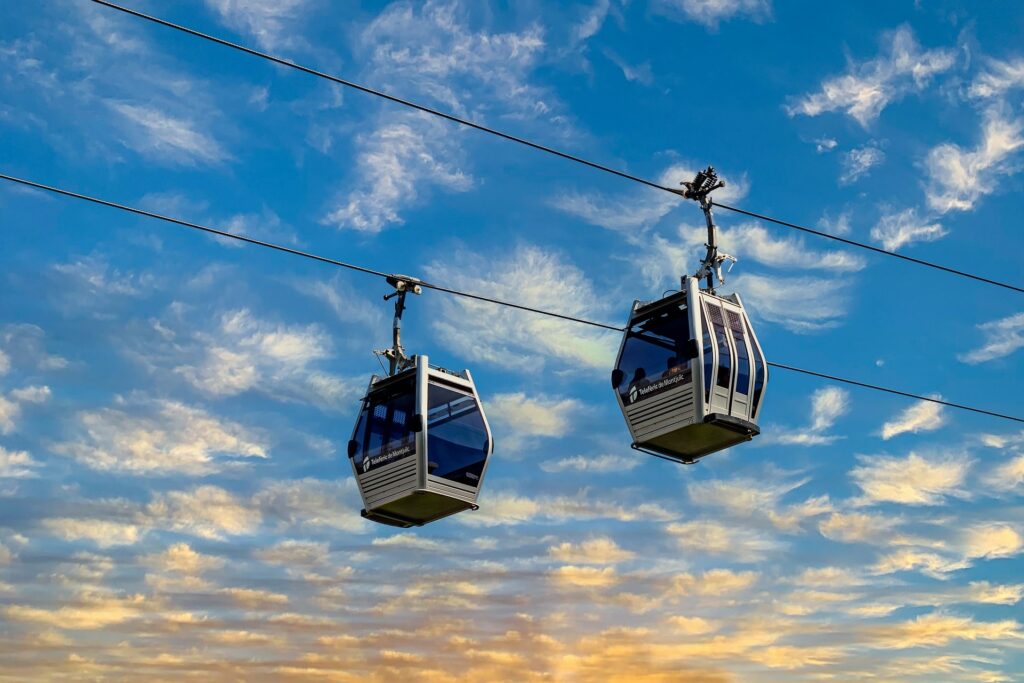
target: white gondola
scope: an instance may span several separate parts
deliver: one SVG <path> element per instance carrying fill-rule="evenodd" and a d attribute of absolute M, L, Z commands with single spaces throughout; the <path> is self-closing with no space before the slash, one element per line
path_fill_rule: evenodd
<path fill-rule="evenodd" d="M 760 433 L 758 422 L 768 377 L 767 362 L 739 294 L 719 295 L 714 291 L 713 274 L 722 282 L 721 263 L 733 257 L 717 252 L 709 192 L 723 185 L 710 167 L 687 185 L 686 197 L 699 200 L 707 218 L 709 235 L 708 254 L 697 276 L 682 278 L 682 289 L 655 302 L 634 302 L 611 381 L 636 449 L 685 463 L 692 463 L 703 456 L 749 440 Z M 707 278 L 707 289 L 700 288 L 702 276 Z"/>
<path fill-rule="evenodd" d="M 362 517 L 385 524 L 403 527 L 419 526 L 468 509 L 478 509 L 476 503 L 493 447 L 493 438 L 469 370 L 459 373 L 432 366 L 425 354 L 406 358 L 400 342 L 400 321 L 406 291 L 420 292 L 411 277 L 395 276 L 388 280 L 396 286 L 398 299 L 396 306 L 394 348 L 380 353 L 391 360 L 391 373 L 384 377 L 374 376 L 371 380 L 347 450 L 364 505 Z"/>

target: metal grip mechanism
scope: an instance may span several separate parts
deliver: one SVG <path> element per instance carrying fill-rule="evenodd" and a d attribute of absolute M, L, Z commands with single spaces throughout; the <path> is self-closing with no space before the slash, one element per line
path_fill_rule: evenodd
<path fill-rule="evenodd" d="M 394 287 L 395 291 L 382 297 L 385 301 L 395 298 L 395 312 L 393 322 L 393 346 L 389 349 L 373 351 L 376 355 L 386 357 L 389 361 L 389 376 L 392 376 L 410 366 L 410 359 L 406 354 L 401 342 L 401 319 L 405 309 L 405 296 L 410 292 L 416 295 L 422 294 L 422 288 L 418 279 L 402 275 L 391 275 L 386 278 L 387 283 Z"/>
<path fill-rule="evenodd" d="M 698 202 L 705 216 L 708 231 L 707 252 L 694 276 L 697 280 L 706 279 L 706 288 L 711 294 L 715 292 L 715 277 L 720 284 L 724 284 L 725 279 L 722 273 L 722 264 L 726 261 L 731 261 L 728 271 L 737 260 L 734 256 L 718 252 L 717 243 L 717 229 L 714 223 L 712 209 L 713 201 L 710 196 L 711 192 L 725 186 L 725 182 L 718 178 L 714 167 L 709 166 L 704 170 L 698 172 L 692 181 L 685 181 L 681 183 L 686 189 L 679 193 L 685 198 L 694 200 Z"/>

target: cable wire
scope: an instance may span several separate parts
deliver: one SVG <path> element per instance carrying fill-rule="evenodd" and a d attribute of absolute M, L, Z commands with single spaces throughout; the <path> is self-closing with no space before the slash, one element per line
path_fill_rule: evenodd
<path fill-rule="evenodd" d="M 571 154 L 414 102 L 356 82 L 301 65 L 292 61 L 264 52 L 105 0 L 90 0 L 96 4 L 242 52 L 347 87 L 495 136 L 659 190 L 682 196 L 680 190 Z M 861 242 L 844 238 L 786 221 L 724 204 L 715 203 L 717 207 L 757 219 L 800 231 L 916 264 L 1020 293 L 1024 293 L 1023 287 L 991 279 L 921 259 L 911 257 Z"/>
<path fill-rule="evenodd" d="M 0 179 L 36 189 L 80 200 L 215 235 L 244 242 L 331 265 L 383 278 L 390 277 L 388 273 L 229 232 L 107 200 L 1 173 Z M 808 370 L 784 364 L 769 361 L 768 365 L 775 368 L 919 400 L 1024 424 L 1024 418 L 1009 415 L 881 386 Z M 417 281 L 421 286 L 437 291 L 506 307 L 617 332 L 625 332 L 625 328 L 571 316 L 466 292 L 431 283 Z"/>

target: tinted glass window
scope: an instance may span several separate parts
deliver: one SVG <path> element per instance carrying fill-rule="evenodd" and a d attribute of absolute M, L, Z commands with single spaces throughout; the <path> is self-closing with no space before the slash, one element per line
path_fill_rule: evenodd
<path fill-rule="evenodd" d="M 754 389 L 752 399 L 753 401 L 750 413 L 752 417 L 756 413 L 767 378 L 767 368 L 764 363 L 760 350 L 756 344 L 748 321 L 746 327 L 748 336 L 754 349 L 754 358 L 755 374 Z"/>
<path fill-rule="evenodd" d="M 718 345 L 718 371 L 716 383 L 720 387 L 729 389 L 731 381 L 731 354 L 722 317 L 721 309 L 718 306 L 710 305 L 708 307 L 716 340 Z"/>
<path fill-rule="evenodd" d="M 701 311 L 703 328 L 703 379 L 705 395 L 705 402 L 710 404 L 710 394 L 714 363 L 713 352 L 713 343 L 711 333 L 711 326 L 706 314 L 702 307 Z"/>
<path fill-rule="evenodd" d="M 477 400 L 472 396 L 438 385 L 430 384 L 428 388 L 427 444 L 428 470 L 430 474 L 473 486 L 478 485 L 486 459 L 489 446 L 486 428 Z"/>
<path fill-rule="evenodd" d="M 617 388 L 623 401 L 627 405 L 680 384 L 692 381 L 689 322 L 686 307 L 680 306 L 663 310 L 648 318 L 638 321 L 629 329 L 618 366 L 623 378 Z"/>
<path fill-rule="evenodd" d="M 741 318 L 736 312 L 727 310 L 727 315 L 736 351 L 737 368 L 736 391 L 743 394 L 749 394 L 750 382 L 750 360 L 747 346 L 744 340 L 744 335 Z"/>
<path fill-rule="evenodd" d="M 415 433 L 412 429 L 412 419 L 415 412 L 415 379 L 411 377 L 384 390 L 372 392 L 366 399 L 359 421 L 355 437 L 357 447 L 354 459 L 357 470 L 364 472 L 415 453 Z"/>

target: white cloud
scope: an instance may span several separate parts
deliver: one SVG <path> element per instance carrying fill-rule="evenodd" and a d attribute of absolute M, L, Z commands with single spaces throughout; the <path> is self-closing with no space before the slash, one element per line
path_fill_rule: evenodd
<path fill-rule="evenodd" d="M 834 235 L 845 235 L 849 233 L 851 229 L 851 222 L 852 212 L 848 211 L 843 211 L 834 217 L 828 212 L 824 213 L 818 222 L 818 227 L 824 231 Z"/>
<path fill-rule="evenodd" d="M 203 554 L 196 551 L 183 541 L 168 546 L 163 552 L 144 556 L 139 558 L 142 563 L 150 568 L 160 572 L 171 572 L 183 575 L 199 575 L 205 572 L 222 568 L 227 563 L 223 558 Z"/>
<path fill-rule="evenodd" d="M 202 410 L 175 401 L 160 400 L 156 401 L 138 401 L 136 410 L 128 411 L 112 408 L 80 412 L 76 418 L 81 434 L 56 446 L 55 450 L 97 470 L 126 472 L 142 475 L 164 475 L 174 473 L 198 475 L 221 471 L 235 458 L 266 458 L 266 445 L 262 437 L 236 423 L 219 419 Z"/>
<path fill-rule="evenodd" d="M 323 220 L 338 227 L 376 234 L 390 225 L 404 223 L 399 212 L 419 201 L 431 186 L 454 192 L 465 192 L 473 187 L 473 179 L 456 165 L 455 160 L 460 156 L 459 147 L 447 136 L 446 123 L 424 115 L 402 113 L 394 116 L 369 134 L 362 135 L 357 139 L 358 153 L 356 163 L 359 179 L 357 187 L 346 194 Z"/>
<path fill-rule="evenodd" d="M 585 9 L 579 21 L 571 26 L 570 37 L 571 43 L 576 44 L 582 43 L 588 40 L 599 32 L 603 26 L 612 8 L 611 0 L 596 0 L 595 4 Z"/>
<path fill-rule="evenodd" d="M 0 393 L 0 434 L 9 434 L 17 428 L 17 421 L 21 415 L 23 404 L 40 404 L 46 402 L 52 394 L 48 386 L 30 386 L 13 390 L 6 397 Z"/>
<path fill-rule="evenodd" d="M 674 519 L 677 515 L 656 503 L 610 502 L 608 495 L 596 500 L 586 488 L 571 496 L 542 496 L 530 498 L 507 492 L 492 492 L 483 500 L 479 511 L 458 515 L 455 520 L 470 526 L 486 526 L 513 525 L 525 523 L 556 522 L 607 519 L 623 522 L 646 521 L 666 521 Z"/>
<path fill-rule="evenodd" d="M 385 328 L 385 316 L 378 302 L 370 300 L 359 294 L 357 290 L 339 277 L 335 276 L 329 280 L 313 280 L 300 283 L 296 286 L 300 291 L 325 303 L 335 314 L 339 321 L 357 328 L 372 330 L 374 334 Z"/>
<path fill-rule="evenodd" d="M 611 537 L 601 536 L 586 540 L 578 544 L 566 542 L 549 548 L 548 553 L 551 558 L 558 561 L 573 564 L 614 564 L 635 558 L 635 553 L 621 548 Z"/>
<path fill-rule="evenodd" d="M 579 324 L 461 297 L 446 297 L 440 301 L 441 314 L 434 325 L 435 332 L 451 351 L 473 360 L 534 373 L 544 366 L 545 357 L 576 366 L 604 369 L 611 366 L 620 339 L 617 333 L 600 331 Z M 443 261 L 435 261 L 426 268 L 430 278 L 462 291 L 485 293 L 492 297 L 585 319 L 600 320 L 604 311 L 598 291 L 575 265 L 564 261 L 557 255 L 532 246 L 520 246 L 504 257 L 457 251 Z"/>
<path fill-rule="evenodd" d="M 133 104 L 122 101 L 108 101 L 108 106 L 120 115 L 128 125 L 126 138 L 121 142 L 138 153 L 155 160 L 179 164 L 216 163 L 227 160 L 230 156 L 210 134 L 199 129 L 197 123 L 141 104 Z"/>
<path fill-rule="evenodd" d="M 62 629 L 83 630 L 95 630 L 130 621 L 142 617 L 147 606 L 144 595 L 124 596 L 117 596 L 104 592 L 90 592 L 75 596 L 65 604 L 52 610 L 26 605 L 12 604 L 2 609 L 7 618 L 15 622 L 39 623 Z M 82 658 L 73 653 L 69 656 L 77 671 L 84 671 Z"/>
<path fill-rule="evenodd" d="M 825 537 L 833 540 L 850 543 L 884 544 L 890 537 L 892 531 L 897 524 L 899 520 L 893 518 L 857 512 L 835 512 L 819 523 L 819 531 Z"/>
<path fill-rule="evenodd" d="M 545 47 L 542 27 L 537 23 L 520 32 L 494 33 L 469 27 L 469 11 L 460 3 L 431 0 L 424 3 L 392 3 L 365 27 L 355 44 L 366 69 L 365 76 L 380 87 L 481 122 L 493 115 L 524 120 L 543 118 L 555 125 L 565 121 L 553 112 L 558 106 L 543 90 L 528 83 L 528 76 Z M 459 167 L 462 152 L 458 137 L 462 132 L 448 123 L 422 113 L 383 113 L 372 132 L 359 137 L 355 179 L 324 220 L 343 228 L 375 233 L 403 221 L 401 213 L 435 188 L 452 192 L 469 190 L 474 184 L 470 173 Z"/>
<path fill-rule="evenodd" d="M 8 372 L 9 372 L 11 365 L 9 356 L 2 350 L 0 350 L 0 377 Z"/>
<path fill-rule="evenodd" d="M 749 312 L 756 318 L 779 324 L 795 333 L 812 333 L 840 326 L 845 316 L 849 302 L 849 281 L 809 277 L 773 277 L 745 274 L 737 277 L 731 281 L 732 288 L 741 293 Z"/>
<path fill-rule="evenodd" d="M 13 451 L 0 446 L 0 479 L 7 478 L 29 478 L 38 476 L 36 469 L 42 465 L 33 459 L 30 454 L 24 451 Z M 0 410 L 2 410 L 2 404 L 0 404 Z"/>
<path fill-rule="evenodd" d="M 265 563 L 289 566 L 317 566 L 326 564 L 329 556 L 328 544 L 288 539 L 278 543 L 271 547 L 258 550 L 255 556 Z"/>
<path fill-rule="evenodd" d="M 926 242 L 935 241 L 947 235 L 948 231 L 941 224 L 936 222 L 930 223 L 926 220 L 919 217 L 915 208 L 909 208 L 902 211 L 883 215 L 872 229 L 870 235 L 877 242 L 881 243 L 883 247 L 889 250 L 897 250 L 902 246 L 916 242 Z"/>
<path fill-rule="evenodd" d="M 986 340 L 982 346 L 969 352 L 958 356 L 960 361 L 971 364 L 976 364 L 1008 356 L 1024 346 L 1024 313 L 1018 313 L 1007 317 L 978 325 L 979 329 L 984 333 Z"/>
<path fill-rule="evenodd" d="M 1024 88 L 1024 58 L 1017 58 L 1011 61 L 989 60 L 986 71 L 977 76 L 968 89 L 968 95 L 973 98 L 998 98 L 1004 96 L 1010 89 Z"/>
<path fill-rule="evenodd" d="M 958 558 L 927 551 L 923 551 L 907 548 L 903 548 L 887 554 L 881 557 L 871 569 L 875 574 L 887 574 L 906 571 L 919 571 L 934 578 L 945 579 L 947 574 L 970 566 L 970 562 L 962 558 Z"/>
<path fill-rule="evenodd" d="M 656 6 L 670 16 L 680 15 L 687 20 L 699 23 L 712 30 L 716 30 L 721 22 L 741 17 L 759 23 L 772 17 L 772 5 L 770 0 L 657 0 Z"/>
<path fill-rule="evenodd" d="M 367 532 L 372 526 L 358 514 L 362 506 L 357 487 L 353 479 L 346 473 L 343 480 L 330 481 L 307 478 L 303 479 L 273 482 L 254 495 L 252 504 L 269 520 L 275 520 L 284 526 L 302 529 L 314 526 L 320 526 L 358 533 Z"/>
<path fill-rule="evenodd" d="M 763 477 L 758 479 L 739 478 L 728 480 L 709 480 L 691 483 L 687 488 L 688 496 L 695 509 L 701 509 L 711 507 L 720 509 L 729 517 L 752 521 L 756 523 L 767 522 L 776 528 L 789 533 L 800 532 L 803 521 L 832 512 L 833 508 L 827 496 L 813 497 L 798 503 L 784 504 L 781 499 L 807 483 L 806 479 L 793 481 L 779 480 L 773 477 Z"/>
<path fill-rule="evenodd" d="M 595 473 L 624 472 L 633 469 L 641 464 L 641 459 L 637 456 L 630 457 L 606 454 L 600 455 L 580 455 L 544 462 L 540 466 L 543 471 L 554 473 L 572 471 Z"/>
<path fill-rule="evenodd" d="M 171 491 L 157 494 L 146 507 L 146 514 L 151 521 L 160 527 L 206 539 L 222 539 L 229 535 L 233 536 L 253 533 L 261 523 L 261 512 L 225 489 L 211 485 L 202 485 L 187 491 Z"/>
<path fill-rule="evenodd" d="M 723 555 L 740 562 L 759 562 L 767 555 L 784 547 L 768 533 L 754 529 L 726 525 L 720 522 L 708 520 L 668 524 L 666 530 L 683 550 L 716 555 Z"/>
<path fill-rule="evenodd" d="M 1021 553 L 1024 548 L 1024 538 L 1014 525 L 996 522 L 972 525 L 964 531 L 961 541 L 962 551 L 967 558 L 976 559 L 992 559 L 1010 557 Z"/>
<path fill-rule="evenodd" d="M 882 439 L 887 440 L 900 434 L 933 431 L 941 427 L 947 421 L 944 412 L 944 406 L 926 401 L 920 401 L 906 409 L 893 419 L 883 424 L 881 431 Z M 941 398 L 936 394 L 933 398 Z"/>
<path fill-rule="evenodd" d="M 853 149 L 843 155 L 842 160 L 842 173 L 839 179 L 840 184 L 851 184 L 869 173 L 870 169 L 883 163 L 885 159 L 884 151 L 875 146 L 870 145 Z"/>
<path fill-rule="evenodd" d="M 882 456 L 858 456 L 860 465 L 851 470 L 851 476 L 863 494 L 858 502 L 865 504 L 889 502 L 907 505 L 939 505 L 949 497 L 967 498 L 968 492 L 963 487 L 972 461 L 961 453 L 941 454 L 922 456 L 912 453 L 905 458 Z"/>
<path fill-rule="evenodd" d="M 833 426 L 836 420 L 849 410 L 849 393 L 839 387 L 825 387 L 815 391 L 811 397 L 811 406 L 810 425 L 804 429 L 794 430 L 771 430 L 765 436 L 764 443 L 778 443 L 786 445 L 801 445 L 808 446 L 827 445 L 843 437 L 824 433 Z"/>
<path fill-rule="evenodd" d="M 830 152 L 838 146 L 838 142 L 834 139 L 830 138 L 821 138 L 814 141 L 818 154 Z"/>
<path fill-rule="evenodd" d="M 229 27 L 252 35 L 261 47 L 270 50 L 294 45 L 294 21 L 307 4 L 307 0 L 206 0 L 206 4 L 216 11 Z"/>
<path fill-rule="evenodd" d="M 1024 482 L 1024 455 L 1019 455 L 993 468 L 984 478 L 986 486 L 997 491 L 1012 491 L 1021 487 Z"/>
<path fill-rule="evenodd" d="M 504 448 L 514 450 L 525 447 L 531 441 L 531 437 L 543 437 L 556 438 L 564 436 L 572 430 L 572 421 L 584 407 L 579 400 L 568 398 L 532 398 L 521 392 L 492 395 L 487 401 L 487 412 L 497 431 L 507 434 L 503 440 Z"/>
<path fill-rule="evenodd" d="M 1018 167 L 1013 161 L 1017 151 L 1024 147 L 1024 119 L 1008 119 L 999 109 L 993 109 L 986 116 L 979 145 L 974 150 L 966 150 L 952 143 L 943 143 L 930 150 L 924 162 L 927 176 L 926 195 L 929 207 L 941 213 L 957 210 L 962 211 L 971 210 L 982 196 L 995 192 L 999 187 L 998 178 L 1015 171 Z"/>
<path fill-rule="evenodd" d="M 389 536 L 373 539 L 371 543 L 372 546 L 395 547 L 428 551 L 440 550 L 442 548 L 441 544 L 434 540 L 426 538 L 410 533 L 396 533 Z"/>
<path fill-rule="evenodd" d="M 82 540 L 90 540 L 100 547 L 105 548 L 117 545 L 129 545 L 133 544 L 146 534 L 146 529 L 135 523 L 82 517 L 74 518 L 53 518 L 44 520 L 41 525 L 54 535 L 67 541 Z"/>
<path fill-rule="evenodd" d="M 617 66 L 622 72 L 625 79 L 630 82 L 638 82 L 644 85 L 651 86 L 654 82 L 654 78 L 652 72 L 650 63 L 646 62 L 636 65 L 632 65 L 628 63 L 614 51 L 606 48 L 603 52 L 605 56 Z"/>
<path fill-rule="evenodd" d="M 865 127 L 875 120 L 886 106 L 910 93 L 922 91 L 935 76 L 949 70 L 954 64 L 956 53 L 952 50 L 922 50 L 909 27 L 905 26 L 883 36 L 883 51 L 874 59 L 859 63 L 851 63 L 846 74 L 825 79 L 819 92 L 807 95 L 793 102 L 787 109 L 790 115 L 816 116 L 824 112 L 843 111 Z"/>
<path fill-rule="evenodd" d="M 317 325 L 288 325 L 272 323 L 255 317 L 246 309 L 225 313 L 221 318 L 219 329 L 211 333 L 201 333 L 194 335 L 205 347 L 201 362 L 176 366 L 175 371 L 204 393 L 217 397 L 237 395 L 250 390 L 259 391 L 278 400 L 303 402 L 338 409 L 349 409 L 358 397 L 360 386 L 318 368 L 317 364 L 329 358 L 332 345 L 330 337 Z"/>

